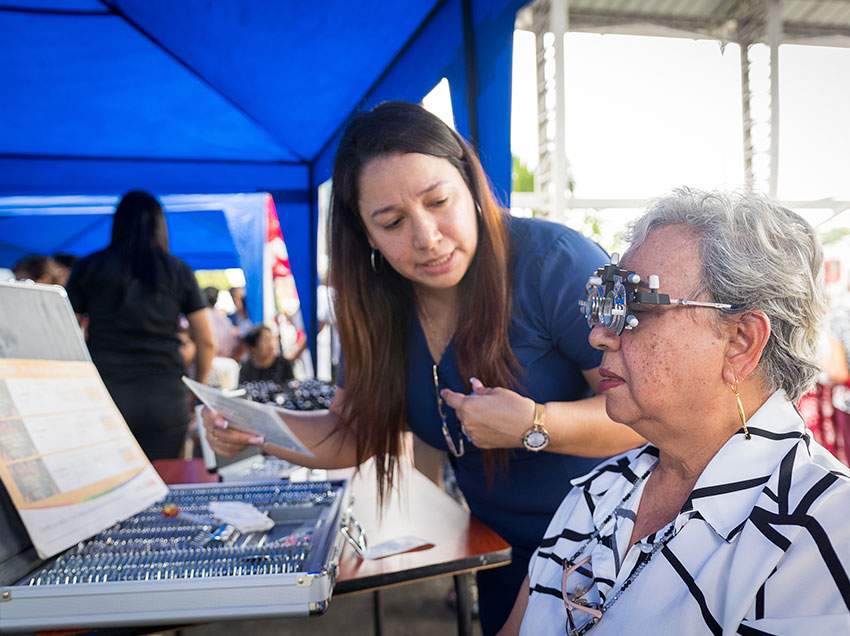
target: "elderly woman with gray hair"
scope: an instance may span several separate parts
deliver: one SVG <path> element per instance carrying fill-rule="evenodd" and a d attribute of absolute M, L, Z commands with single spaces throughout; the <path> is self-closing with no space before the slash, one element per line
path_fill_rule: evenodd
<path fill-rule="evenodd" d="M 810 224 L 797 215 L 758 196 L 729 196 L 682 190 L 660 201 L 633 225 L 625 257 L 597 271 L 590 279 L 584 309 L 591 327 L 590 344 L 604 352 L 601 371 L 608 416 L 631 427 L 650 443 L 605 462 L 573 484 L 531 560 L 528 576 L 502 633 L 543 634 L 793 634 L 850 633 L 850 521 L 850 479 L 846 468 L 812 440 L 793 404 L 816 378 L 815 349 L 824 302 L 818 280 L 822 252 Z"/>

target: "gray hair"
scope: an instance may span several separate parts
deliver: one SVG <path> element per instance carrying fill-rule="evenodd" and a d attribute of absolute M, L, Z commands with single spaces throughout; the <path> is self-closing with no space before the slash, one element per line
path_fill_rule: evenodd
<path fill-rule="evenodd" d="M 766 388 L 772 391 L 783 389 L 789 399 L 796 402 L 813 384 L 819 368 L 816 358 L 819 325 L 826 308 L 823 290 L 818 279 L 822 263 L 821 246 L 811 225 L 799 215 L 760 195 L 752 194 L 727 194 L 683 188 L 658 201 L 641 217 L 632 224 L 628 233 L 629 251 L 637 249 L 652 230 L 668 225 L 684 225 L 697 232 L 702 263 L 702 293 L 707 293 L 716 301 L 742 306 L 740 310 L 762 310 L 769 318 L 772 331 L 757 368 Z"/>

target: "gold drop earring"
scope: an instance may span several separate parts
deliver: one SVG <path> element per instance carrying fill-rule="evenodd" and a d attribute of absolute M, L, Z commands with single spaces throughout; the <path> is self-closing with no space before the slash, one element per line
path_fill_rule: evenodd
<path fill-rule="evenodd" d="M 728 385 L 735 395 L 737 406 L 739 416 L 746 440 L 751 440 L 751 435 L 747 426 L 746 416 L 738 386 L 737 378 L 734 385 Z"/>

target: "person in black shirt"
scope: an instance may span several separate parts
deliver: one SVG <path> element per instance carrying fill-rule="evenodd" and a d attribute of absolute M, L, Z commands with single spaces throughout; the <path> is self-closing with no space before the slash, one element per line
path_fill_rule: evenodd
<path fill-rule="evenodd" d="M 265 326 L 258 326 L 251 330 L 243 339 L 249 350 L 249 356 L 240 368 L 239 385 L 249 382 L 264 381 L 271 381 L 283 386 L 294 377 L 291 363 L 279 353 L 278 344 L 270 328 Z"/>
<path fill-rule="evenodd" d="M 88 345 L 91 356 L 107 388 L 131 430 L 150 459 L 178 457 L 183 444 L 189 419 L 186 390 L 180 379 L 184 369 L 177 332 L 179 315 L 186 314 L 197 351 L 197 378 L 203 382 L 210 371 L 215 346 L 206 304 L 190 266 L 168 252 L 167 229 L 162 207 L 153 196 L 145 192 L 133 191 L 125 195 L 118 204 L 113 220 L 111 243 L 107 248 L 83 258 L 75 265 L 67 285 L 69 298 L 78 317 L 88 316 Z"/>

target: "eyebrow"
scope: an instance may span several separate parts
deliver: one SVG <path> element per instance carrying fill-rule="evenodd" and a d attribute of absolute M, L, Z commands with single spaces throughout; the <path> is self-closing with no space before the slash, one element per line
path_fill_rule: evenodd
<path fill-rule="evenodd" d="M 379 215 L 392 211 L 396 206 L 396 204 L 391 204 L 371 211 L 370 217 L 373 218 Z M 418 193 L 417 196 L 421 197 L 432 191 L 438 187 L 448 182 L 441 180 L 430 185 Z"/>

